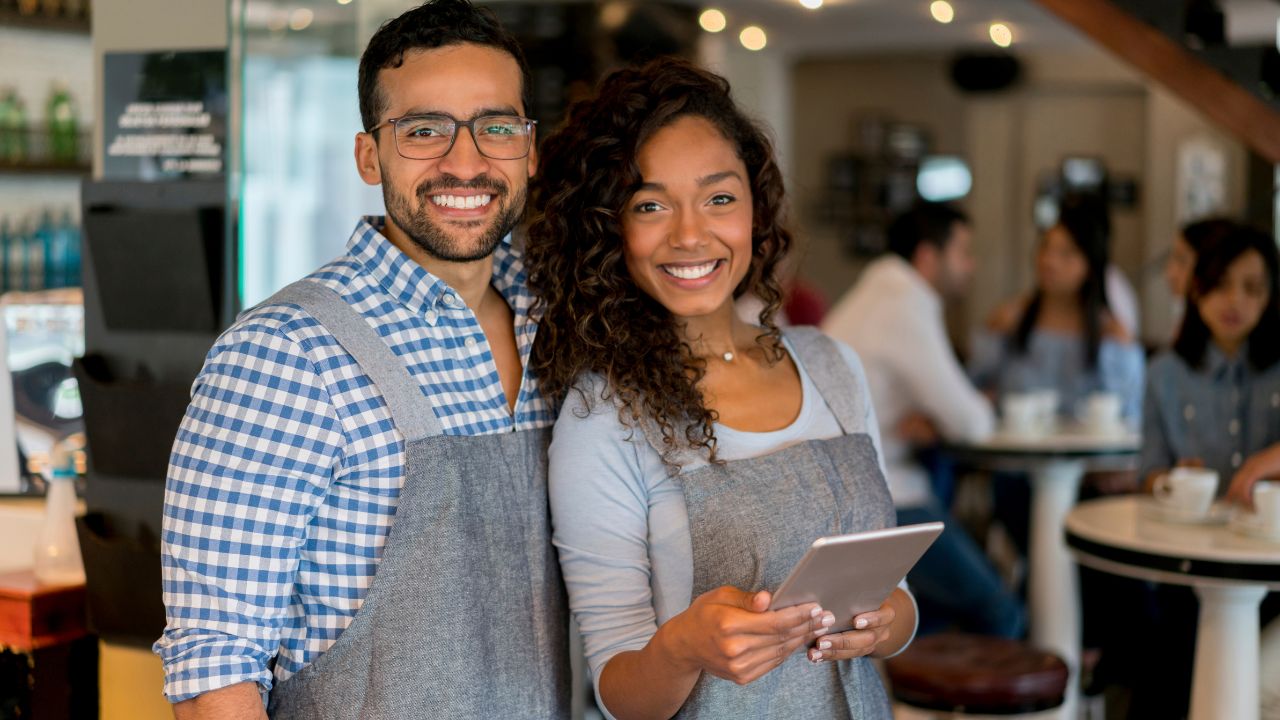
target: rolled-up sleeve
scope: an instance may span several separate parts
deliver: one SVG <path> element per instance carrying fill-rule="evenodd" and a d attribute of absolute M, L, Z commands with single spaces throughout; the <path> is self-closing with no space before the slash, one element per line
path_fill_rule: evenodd
<path fill-rule="evenodd" d="M 264 694 L 271 689 L 271 661 L 280 645 L 307 528 L 327 490 L 344 438 L 333 402 L 314 365 L 297 343 L 271 327 L 248 325 L 228 332 L 213 348 L 193 386 L 192 399 L 175 440 L 168 472 L 163 515 L 162 570 L 167 626 L 154 648 L 165 666 L 164 694 L 172 703 L 245 681 L 257 682 Z"/>

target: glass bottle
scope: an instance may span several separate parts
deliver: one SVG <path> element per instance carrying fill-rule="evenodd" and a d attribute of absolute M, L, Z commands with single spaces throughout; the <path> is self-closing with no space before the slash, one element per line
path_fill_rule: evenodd
<path fill-rule="evenodd" d="M 75 525 L 76 497 L 74 483 L 76 476 L 74 457 L 65 440 L 59 440 L 54 446 L 51 453 L 47 478 L 44 520 L 36 544 L 34 558 L 34 574 L 39 582 L 50 585 L 72 585 L 85 583 L 85 574 Z"/>

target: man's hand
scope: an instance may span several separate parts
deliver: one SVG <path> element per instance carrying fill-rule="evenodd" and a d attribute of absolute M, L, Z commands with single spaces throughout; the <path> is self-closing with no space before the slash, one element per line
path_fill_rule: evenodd
<path fill-rule="evenodd" d="M 936 445 L 940 439 L 940 435 L 936 427 L 929 417 L 921 413 L 909 413 L 900 420 L 895 428 L 895 435 L 908 444 L 916 447 Z"/>

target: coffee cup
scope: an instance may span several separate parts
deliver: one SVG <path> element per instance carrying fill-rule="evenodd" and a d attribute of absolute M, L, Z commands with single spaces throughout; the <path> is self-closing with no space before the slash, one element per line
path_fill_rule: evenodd
<path fill-rule="evenodd" d="M 1280 541 L 1280 483 L 1263 481 L 1256 483 L 1253 490 L 1253 501 L 1258 523 L 1258 533 L 1268 539 Z"/>
<path fill-rule="evenodd" d="M 1083 418 L 1085 427 L 1092 433 L 1101 434 L 1112 434 L 1122 429 L 1121 400 L 1118 394 L 1101 392 L 1091 394 L 1085 399 Z"/>
<path fill-rule="evenodd" d="M 1001 399 L 1001 408 L 1003 429 L 1009 434 L 1024 437 L 1034 437 L 1043 434 L 1043 426 L 1041 420 L 1041 401 L 1034 393 L 1008 393 Z"/>
<path fill-rule="evenodd" d="M 1209 511 L 1216 494 L 1219 478 L 1217 471 L 1204 468 L 1179 467 L 1160 477 L 1155 483 L 1154 494 L 1157 501 L 1166 511 L 1184 518 L 1197 519 L 1205 517 Z"/>
<path fill-rule="evenodd" d="M 1055 389 L 1036 390 L 1031 394 L 1036 398 L 1037 406 L 1037 422 L 1041 433 L 1050 433 L 1056 429 L 1060 399 L 1059 394 Z"/>

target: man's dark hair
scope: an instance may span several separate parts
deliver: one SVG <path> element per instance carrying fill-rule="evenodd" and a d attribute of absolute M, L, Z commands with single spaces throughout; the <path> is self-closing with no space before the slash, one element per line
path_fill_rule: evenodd
<path fill-rule="evenodd" d="M 970 220 L 964 213 L 948 204 L 933 202 L 920 202 L 894 219 L 887 231 L 888 250 L 911 262 L 921 243 L 932 245 L 940 251 L 944 250 L 952 235 L 956 223 L 968 225 Z"/>
<path fill-rule="evenodd" d="M 378 83 L 379 72 L 384 69 L 401 67 L 406 53 L 463 44 L 472 44 L 490 47 L 507 53 L 514 58 L 521 72 L 523 113 L 529 113 L 531 105 L 531 83 L 530 72 L 519 44 L 501 25 L 490 10 L 476 7 L 467 0 L 431 0 L 383 23 L 370 40 L 360 60 L 358 75 L 358 93 L 362 124 L 366 132 L 376 126 L 387 107 L 388 101 Z"/>

